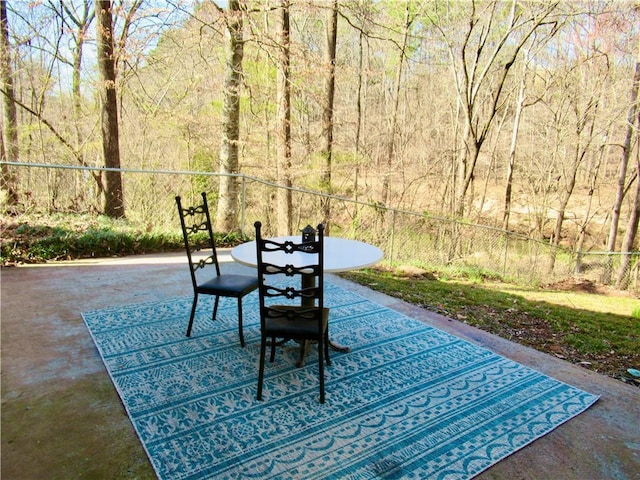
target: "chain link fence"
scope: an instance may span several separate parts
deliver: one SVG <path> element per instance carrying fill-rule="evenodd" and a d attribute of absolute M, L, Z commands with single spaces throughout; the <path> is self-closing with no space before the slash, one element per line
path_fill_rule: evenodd
<path fill-rule="evenodd" d="M 573 279 L 587 280 L 608 285 L 622 285 L 631 292 L 640 293 L 640 253 L 576 252 L 507 231 L 421 213 L 388 208 L 381 205 L 291 188 L 293 230 L 327 221 L 322 215 L 329 201 L 331 215 L 328 221 L 329 234 L 363 241 L 376 245 L 385 252 L 385 262 L 392 265 L 410 265 L 429 271 L 454 274 L 463 271 L 472 276 L 497 279 L 531 285 L 546 285 Z M 220 174 L 205 172 L 122 169 L 126 217 L 148 229 L 179 229 L 174 197 L 181 194 L 185 204 L 197 202 L 201 191 L 207 191 L 214 210 Z M 25 211 L 54 213 L 59 211 L 97 213 L 101 210 L 100 181 L 106 169 L 98 168 L 3 162 L 12 168 L 23 167 L 17 176 Z M 240 199 L 238 216 L 242 235 L 253 237 L 253 222 L 261 220 L 266 235 L 277 235 L 277 195 L 283 187 L 257 178 L 237 175 Z"/>

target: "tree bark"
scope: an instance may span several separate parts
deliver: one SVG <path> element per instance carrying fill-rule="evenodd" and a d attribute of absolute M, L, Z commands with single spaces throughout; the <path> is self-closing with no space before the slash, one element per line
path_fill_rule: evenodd
<path fill-rule="evenodd" d="M 243 48 L 243 19 L 239 0 L 229 0 L 226 23 L 228 35 L 225 72 L 224 95 L 222 117 L 222 140 L 220 150 L 220 160 L 219 171 L 221 175 L 219 181 L 218 207 L 216 217 L 216 230 L 223 232 L 233 232 L 239 230 L 238 219 L 238 208 L 239 204 L 238 191 L 238 179 L 234 175 L 239 173 L 240 102 L 240 94 L 242 74 Z"/>
<path fill-rule="evenodd" d="M 17 121 L 13 75 L 11 67 L 9 38 L 6 5 L 3 0 L 0 4 L 0 16 L 2 32 L 0 38 L 1 43 L 0 50 L 0 79 L 2 83 L 3 104 L 2 145 L 1 152 L 3 161 L 19 161 L 19 150 L 17 126 Z M 10 211 L 18 204 L 18 197 L 16 179 L 8 166 L 3 164 L 0 178 L 1 182 L 2 198 L 3 211 Z"/>
<path fill-rule="evenodd" d="M 585 146 L 580 144 L 581 133 L 584 124 L 581 118 L 576 118 L 578 128 L 576 132 L 576 137 L 575 154 L 568 171 L 560 181 L 564 180 L 564 188 L 560 192 L 560 200 L 552 241 L 552 245 L 556 248 L 552 251 L 548 271 L 552 272 L 555 267 L 556 253 L 562 238 L 562 232 L 567 206 L 576 186 L 576 180 L 578 171 L 586 155 L 588 147 L 592 140 L 595 121 L 592 117 L 590 127 Z M 595 111 L 593 115 L 595 118 Z"/>
<path fill-rule="evenodd" d="M 638 105 L 640 85 L 640 47 L 639 49 L 632 84 L 629 108 L 627 116 L 627 127 L 623 146 L 617 185 L 616 196 L 612 209 L 611 222 L 607 245 L 607 251 L 611 253 L 615 252 L 620 214 L 625 194 L 627 190 L 625 185 L 629 160 L 630 160 L 632 140 L 634 133 L 634 126 L 638 112 Z M 609 257 L 604 279 L 605 283 L 609 283 L 612 269 L 612 258 Z"/>
<path fill-rule="evenodd" d="M 106 168 L 115 169 L 120 169 L 119 136 L 116 85 L 112 12 L 112 2 L 108 0 L 95 0 L 95 6 L 97 22 L 97 51 L 101 85 L 99 87 L 101 103 L 101 120 L 104 163 Z M 108 171 L 104 173 L 106 178 L 105 189 L 105 198 L 104 213 L 108 216 L 114 218 L 120 218 L 125 216 L 124 200 L 122 184 L 121 171 Z"/>
<path fill-rule="evenodd" d="M 281 187 L 277 192 L 277 203 L 278 235 L 290 235 L 292 231 L 292 216 L 291 145 L 291 111 L 290 92 L 291 88 L 290 71 L 290 35 L 289 0 L 281 0 L 279 6 L 279 17 L 280 21 L 279 32 L 279 44 L 277 76 L 277 116 L 278 122 L 277 145 L 277 180 Z"/>
<path fill-rule="evenodd" d="M 389 135 L 387 146 L 386 159 L 386 171 L 384 172 L 383 179 L 381 201 L 384 206 L 389 202 L 390 180 L 393 168 L 393 162 L 395 154 L 395 144 L 398 127 L 398 121 L 399 103 L 404 62 L 408 41 L 409 32 L 413 19 L 410 15 L 410 3 L 405 4 L 405 14 L 403 34 L 403 40 L 400 52 L 400 55 L 396 72 L 395 85 L 395 95 L 393 101 L 393 109 L 391 116 Z"/>
<path fill-rule="evenodd" d="M 640 159 L 637 163 L 636 188 L 625 237 L 621 247 L 621 264 L 619 268 L 616 280 L 616 288 L 621 289 L 625 289 L 629 287 L 630 279 L 631 255 L 637 234 L 640 220 Z"/>
<path fill-rule="evenodd" d="M 82 118 L 82 107 L 81 76 L 84 47 L 87 35 L 87 31 L 94 19 L 95 15 L 95 9 L 91 9 L 91 0 L 82 0 L 80 15 L 73 10 L 71 5 L 61 2 L 58 13 L 66 26 L 69 19 L 73 25 L 68 28 L 75 27 L 75 32 L 73 36 L 75 42 L 72 49 L 72 90 L 74 121 L 74 126 L 76 137 L 76 147 L 79 159 L 83 157 L 83 153 L 81 148 L 84 140 L 81 128 Z M 81 160 L 80 164 L 85 165 L 84 161 Z"/>
<path fill-rule="evenodd" d="M 325 56 L 326 72 L 324 87 L 325 104 L 323 110 L 322 122 L 323 138 L 324 142 L 322 154 L 324 158 L 321 175 L 321 187 L 327 194 L 331 193 L 332 154 L 333 140 L 333 117 L 335 90 L 335 70 L 337 29 L 338 9 L 337 0 L 333 0 L 327 23 Z M 323 198 L 323 221 L 325 224 L 325 231 L 327 235 L 329 234 L 331 210 L 330 198 Z"/>
<path fill-rule="evenodd" d="M 521 81 L 519 87 L 514 116 L 513 125 L 513 129 L 508 159 L 504 203 L 502 225 L 503 230 L 508 230 L 511 210 L 512 195 L 514 170 L 519 131 L 524 104 L 526 81 L 526 63 L 523 61 L 523 71 Z"/>

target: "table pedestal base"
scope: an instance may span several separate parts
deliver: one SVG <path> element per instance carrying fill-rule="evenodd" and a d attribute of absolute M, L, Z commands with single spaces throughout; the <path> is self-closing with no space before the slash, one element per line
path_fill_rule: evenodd
<path fill-rule="evenodd" d="M 305 365 L 305 359 L 311 343 L 315 343 L 317 342 L 306 341 L 301 342 L 300 347 L 299 358 L 296 365 L 299 369 Z M 343 353 L 348 353 L 351 351 L 350 347 L 339 344 L 329 340 L 329 348 L 335 351 Z"/>

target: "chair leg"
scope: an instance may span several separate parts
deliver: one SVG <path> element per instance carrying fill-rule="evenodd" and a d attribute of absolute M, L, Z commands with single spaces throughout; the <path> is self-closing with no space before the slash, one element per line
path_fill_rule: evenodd
<path fill-rule="evenodd" d="M 245 346 L 245 342 L 243 334 L 243 327 L 242 306 L 242 297 L 238 297 L 238 327 L 241 346 L 243 349 Z"/>
<path fill-rule="evenodd" d="M 216 321 L 215 320 L 217 315 L 218 306 L 219 302 L 219 297 L 217 294 L 215 297 L 214 310 L 213 308 L 212 320 Z"/>
<path fill-rule="evenodd" d="M 270 362 L 273 363 L 275 359 L 276 345 L 276 337 L 272 337 L 271 340 L 271 341 Z"/>
<path fill-rule="evenodd" d="M 262 400 L 262 394 L 264 371 L 265 366 L 266 348 L 266 337 L 262 336 L 261 341 L 259 364 L 258 386 L 257 391 L 257 400 Z"/>
<path fill-rule="evenodd" d="M 326 365 L 330 366 L 331 362 L 329 352 L 330 348 L 329 347 L 329 342 L 328 331 L 325 335 L 324 344 L 324 352 L 326 361 Z"/>
<path fill-rule="evenodd" d="M 325 404 L 324 376 L 324 360 L 323 356 L 324 350 L 324 345 L 319 344 L 318 347 L 319 372 L 319 377 L 320 399 L 320 403 Z M 323 340 L 321 343 L 325 343 Z"/>
<path fill-rule="evenodd" d="M 191 311 L 190 319 L 187 330 L 186 335 L 188 337 L 190 337 L 196 309 L 198 299 L 198 295 L 199 294 L 195 293 Z"/>

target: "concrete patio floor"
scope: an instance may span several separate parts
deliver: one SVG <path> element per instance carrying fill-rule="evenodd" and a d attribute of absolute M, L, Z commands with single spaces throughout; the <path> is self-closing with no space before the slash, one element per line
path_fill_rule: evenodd
<path fill-rule="evenodd" d="M 97 259 L 3 269 L 0 275 L 2 352 L 1 479 L 6 480 L 156 478 L 81 317 L 80 312 L 192 294 L 183 253 L 139 256 L 116 259 Z M 640 479 L 640 389 L 592 372 L 559 359 L 516 344 L 331 275 L 329 280 L 352 289 L 373 300 L 577 387 L 601 396 L 600 400 L 585 412 L 489 469 L 477 478 L 514 480 L 523 479 Z M 233 263 L 226 250 L 221 252 L 223 272 L 252 270 Z"/>

